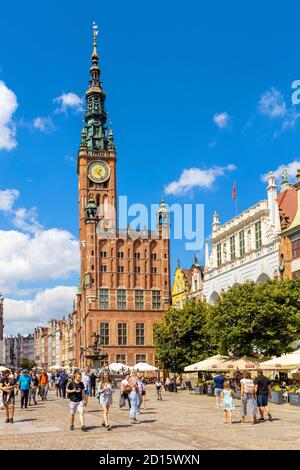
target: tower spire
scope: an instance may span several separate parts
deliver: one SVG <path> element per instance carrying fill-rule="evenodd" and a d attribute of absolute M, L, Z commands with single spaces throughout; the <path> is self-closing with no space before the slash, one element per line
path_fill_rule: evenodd
<path fill-rule="evenodd" d="M 85 127 L 86 135 L 84 141 L 87 148 L 96 150 L 101 149 L 108 149 L 108 139 L 106 129 L 107 114 L 105 110 L 105 103 L 106 95 L 102 88 L 102 84 L 100 77 L 101 70 L 98 64 L 99 60 L 97 45 L 98 28 L 95 22 L 93 22 L 93 43 L 92 64 L 90 68 L 90 75 L 89 86 L 86 92 L 86 109 L 84 118 L 85 120 Z"/>

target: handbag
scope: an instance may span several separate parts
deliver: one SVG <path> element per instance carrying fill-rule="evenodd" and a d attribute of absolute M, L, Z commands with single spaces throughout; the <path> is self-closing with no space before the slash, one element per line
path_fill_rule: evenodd
<path fill-rule="evenodd" d="M 119 401 L 119 406 L 120 408 L 124 407 L 126 403 L 125 399 L 123 395 L 121 395 Z"/>
<path fill-rule="evenodd" d="M 132 388 L 128 383 L 124 388 L 123 393 L 127 394 L 131 393 L 132 389 Z"/>

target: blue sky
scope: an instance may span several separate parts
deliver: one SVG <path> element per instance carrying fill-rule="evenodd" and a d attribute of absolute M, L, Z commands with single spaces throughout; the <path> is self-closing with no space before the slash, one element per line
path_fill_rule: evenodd
<path fill-rule="evenodd" d="M 7 106 L 0 116 L 0 228 L 2 235 L 0 254 L 0 288 L 7 297 L 8 331 L 27 331 L 38 321 L 43 321 L 50 316 L 62 316 L 68 312 L 77 278 L 75 253 L 78 233 L 76 159 L 83 116 L 73 100 L 61 113 L 62 100 L 52 101 L 70 93 L 82 98 L 87 87 L 91 52 L 91 23 L 96 20 L 100 30 L 99 47 L 103 85 L 107 94 L 106 107 L 113 124 L 118 155 L 118 195 L 128 195 L 129 203 L 142 202 L 148 204 L 159 202 L 162 188 L 167 188 L 166 201 L 170 202 L 205 204 L 205 237 L 209 234 L 213 210 L 219 210 L 221 223 L 234 216 L 235 209 L 231 194 L 233 180 L 237 180 L 238 210 L 242 211 L 267 195 L 260 175 L 300 160 L 299 143 L 300 107 L 291 104 L 292 82 L 300 78 L 299 29 L 300 6 L 293 0 L 283 6 L 270 1 L 205 1 L 189 0 L 184 4 L 176 0 L 94 2 L 92 7 L 79 1 L 48 2 L 47 7 L 36 1 L 24 2 L 17 0 L 13 5 L 6 2 L 1 8 L 0 29 L 0 79 L 3 97 Z M 171 267 L 174 272 L 178 256 L 183 266 L 191 265 L 193 253 L 184 249 L 184 241 L 173 241 Z M 27 255 L 35 246 L 44 251 L 39 254 L 44 270 Z M 47 296 L 49 304 L 41 309 Z M 67 250 L 68 262 L 62 257 Z M 297 167 L 289 165 L 290 173 Z M 234 165 L 236 170 L 228 169 L 228 165 Z M 56 260 L 49 262 L 55 252 Z M 12 131 L 7 138 L 7 127 Z M 198 257 L 203 261 L 203 251 Z"/>

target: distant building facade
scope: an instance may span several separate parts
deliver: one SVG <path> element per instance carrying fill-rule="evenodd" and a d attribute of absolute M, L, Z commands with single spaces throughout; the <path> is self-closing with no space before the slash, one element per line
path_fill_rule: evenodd
<path fill-rule="evenodd" d="M 281 231 L 278 200 L 277 199 L 277 188 L 274 175 L 270 173 L 268 180 L 267 199 L 261 201 L 222 225 L 219 220 L 219 215 L 215 212 L 213 218 L 211 241 L 211 250 L 206 241 L 206 254 L 204 276 L 203 293 L 205 300 L 209 303 L 214 304 L 222 293 L 234 285 L 250 281 L 258 282 L 279 277 L 279 251 Z"/>

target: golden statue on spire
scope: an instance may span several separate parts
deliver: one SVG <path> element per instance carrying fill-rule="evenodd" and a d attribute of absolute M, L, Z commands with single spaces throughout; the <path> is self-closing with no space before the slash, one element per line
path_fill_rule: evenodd
<path fill-rule="evenodd" d="M 93 36 L 94 38 L 93 47 L 92 62 L 94 63 L 98 63 L 98 59 L 97 44 L 97 36 L 99 32 L 98 27 L 94 21 L 93 24 Z"/>

